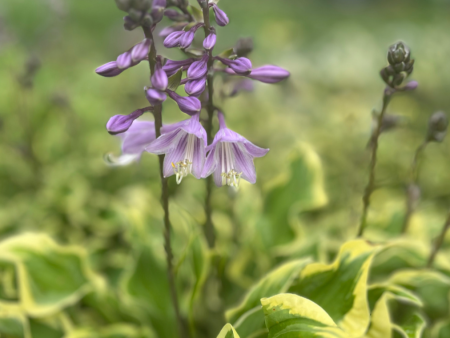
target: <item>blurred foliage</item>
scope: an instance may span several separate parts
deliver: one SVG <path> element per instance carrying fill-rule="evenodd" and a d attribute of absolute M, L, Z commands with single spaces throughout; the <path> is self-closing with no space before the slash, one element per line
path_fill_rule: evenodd
<path fill-rule="evenodd" d="M 414 150 L 426 134 L 428 117 L 436 110 L 450 111 L 447 90 L 450 85 L 448 0 L 406 1 L 221 0 L 220 5 L 232 20 L 226 29 L 218 29 L 218 50 L 230 48 L 241 35 L 254 37 L 255 51 L 251 56 L 254 66 L 272 62 L 293 72 L 289 81 L 277 86 L 255 85 L 255 91 L 222 103 L 229 126 L 260 146 L 272 148 L 267 157 L 256 160 L 258 184 L 243 184 L 239 192 L 215 188 L 213 195 L 213 218 L 218 238 L 215 250 L 209 250 L 203 236 L 205 183 L 189 177 L 179 187 L 171 180 L 171 214 L 176 271 L 181 308 L 193 337 L 280 337 L 341 337 L 449 337 L 450 243 L 448 236 L 432 270 L 424 270 L 432 241 L 440 231 L 450 204 L 449 141 L 427 147 L 421 166 L 422 200 L 407 235 L 399 236 L 405 209 L 405 185 Z M 177 336 L 167 283 L 162 232 L 162 210 L 159 204 L 159 176 L 156 157 L 146 154 L 140 163 L 123 168 L 105 166 L 103 154 L 119 151 L 119 141 L 105 132 L 104 124 L 111 115 L 129 113 L 147 102 L 140 89 L 149 81 L 145 63 L 106 81 L 92 71 L 143 38 L 138 31 L 123 32 L 120 13 L 112 1 L 60 0 L 4 0 L 0 1 L 0 279 L 0 337 L 15 338 L 140 338 Z M 416 62 L 413 77 L 421 84 L 415 92 L 395 95 L 390 110 L 404 117 L 402 127 L 382 135 L 377 176 L 382 186 L 374 195 L 366 238 L 377 244 L 351 240 L 356 233 L 368 158 L 365 146 L 370 134 L 371 109 L 379 108 L 383 84 L 377 73 L 385 64 L 386 47 L 401 38 L 410 46 Z M 164 122 L 177 121 L 181 116 L 173 102 L 165 104 Z M 170 57 L 180 57 L 177 51 L 164 51 Z"/>

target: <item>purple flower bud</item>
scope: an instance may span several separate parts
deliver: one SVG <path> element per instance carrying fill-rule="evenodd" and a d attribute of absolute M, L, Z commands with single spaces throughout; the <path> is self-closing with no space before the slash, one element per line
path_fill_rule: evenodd
<path fill-rule="evenodd" d="M 410 91 L 416 89 L 418 86 L 419 85 L 417 81 L 409 81 L 403 88 L 403 90 L 408 91 Z"/>
<path fill-rule="evenodd" d="M 153 0 L 153 5 L 151 6 L 155 7 L 159 7 L 166 8 L 167 4 L 167 1 L 165 0 Z"/>
<path fill-rule="evenodd" d="M 193 96 L 198 96 L 205 90 L 206 86 L 206 76 L 203 77 L 198 79 L 188 81 L 185 85 L 185 90 L 188 95 Z"/>
<path fill-rule="evenodd" d="M 169 77 L 173 75 L 182 67 L 187 67 L 191 65 L 195 60 L 196 59 L 191 58 L 190 59 L 182 60 L 181 61 L 167 60 L 166 64 L 162 68 L 166 73 Z"/>
<path fill-rule="evenodd" d="M 152 106 L 155 106 L 160 104 L 166 100 L 167 98 L 166 94 L 163 92 L 151 88 L 146 90 L 146 97 Z"/>
<path fill-rule="evenodd" d="M 164 46 L 167 48 L 171 48 L 179 46 L 181 38 L 187 33 L 184 31 L 177 31 L 170 34 L 165 38 L 164 42 Z"/>
<path fill-rule="evenodd" d="M 99 67 L 95 70 L 97 74 L 98 74 L 105 77 L 113 77 L 118 75 L 123 72 L 123 69 L 118 68 L 117 66 L 117 62 L 115 61 L 111 61 Z"/>
<path fill-rule="evenodd" d="M 122 69 L 126 69 L 132 66 L 133 64 L 133 60 L 132 60 L 130 51 L 128 51 L 124 53 L 119 55 L 116 60 L 118 68 Z"/>
<path fill-rule="evenodd" d="M 213 9 L 215 14 L 216 22 L 219 26 L 226 26 L 229 22 L 229 20 L 225 12 L 220 9 L 216 4 L 213 4 Z"/>
<path fill-rule="evenodd" d="M 168 18 L 173 21 L 184 21 L 188 19 L 187 16 L 181 13 L 174 9 L 167 9 L 164 11 L 164 15 Z"/>
<path fill-rule="evenodd" d="M 139 25 L 139 23 L 135 22 L 130 16 L 126 16 L 123 18 L 124 22 L 124 28 L 129 31 L 131 31 L 138 27 Z"/>
<path fill-rule="evenodd" d="M 210 50 L 213 49 L 216 43 L 216 35 L 215 33 L 211 33 L 205 38 L 203 42 L 203 46 L 206 50 Z"/>
<path fill-rule="evenodd" d="M 108 122 L 107 123 L 106 128 L 109 133 L 113 135 L 117 134 L 122 133 L 128 130 L 132 124 L 134 120 L 142 115 L 144 111 L 140 109 L 139 109 L 127 115 L 116 115 L 110 118 Z"/>
<path fill-rule="evenodd" d="M 160 62 L 157 62 L 155 66 L 155 70 L 153 76 L 151 77 L 151 81 L 154 88 L 159 90 L 164 91 L 167 89 L 168 83 L 168 79 L 167 75 L 164 70 L 163 70 Z"/>
<path fill-rule="evenodd" d="M 202 77 L 207 73 L 208 69 L 208 65 L 209 55 L 205 54 L 202 58 L 201 60 L 192 63 L 187 72 L 187 76 L 190 80 L 197 79 Z"/>
<path fill-rule="evenodd" d="M 202 24 L 197 24 L 194 26 L 181 37 L 180 42 L 180 48 L 186 49 L 187 48 L 191 45 L 193 41 L 195 36 L 195 32 L 196 32 L 198 28 L 199 28 L 204 25 Z"/>
<path fill-rule="evenodd" d="M 153 22 L 153 24 L 155 24 L 159 23 L 162 19 L 164 15 L 164 7 L 162 7 L 154 6 L 151 11 L 151 12 L 150 16 Z"/>
<path fill-rule="evenodd" d="M 189 115 L 193 115 L 201 110 L 201 103 L 199 99 L 197 98 L 192 96 L 188 97 L 183 97 L 179 95 L 172 91 L 168 91 L 169 96 L 178 104 L 180 110 L 185 113 Z"/>
<path fill-rule="evenodd" d="M 188 24 L 185 22 L 181 22 L 183 23 L 177 23 L 173 25 L 166 27 L 161 30 L 159 34 L 160 37 L 165 38 L 170 34 L 174 32 L 183 30 L 183 28 Z"/>
<path fill-rule="evenodd" d="M 134 62 L 140 61 L 146 59 L 150 49 L 151 41 L 150 39 L 144 39 L 142 42 L 134 46 L 131 51 L 131 57 Z"/>
<path fill-rule="evenodd" d="M 252 69 L 252 64 L 250 60 L 246 58 L 242 57 L 235 60 L 226 59 L 226 58 L 217 57 L 215 58 L 219 60 L 223 63 L 231 68 L 236 74 L 241 75 L 249 75 Z"/>
<path fill-rule="evenodd" d="M 286 70 L 280 67 L 275 66 L 271 65 L 267 65 L 252 70 L 248 77 L 252 79 L 260 81 L 266 83 L 270 83 L 270 84 L 279 82 L 285 79 L 290 76 L 290 73 Z"/>

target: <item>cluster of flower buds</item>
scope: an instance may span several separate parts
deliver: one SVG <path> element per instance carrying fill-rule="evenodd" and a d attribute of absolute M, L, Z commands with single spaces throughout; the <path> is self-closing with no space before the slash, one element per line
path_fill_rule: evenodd
<path fill-rule="evenodd" d="M 389 65 L 381 70 L 380 74 L 382 78 L 389 87 L 397 89 L 399 87 L 403 84 L 405 80 L 413 71 L 414 59 L 411 59 L 411 53 L 409 49 L 402 41 L 390 46 L 387 57 Z M 415 82 L 413 83 L 409 83 L 402 89 L 407 90 L 415 89 L 417 87 L 417 83 Z"/>
<path fill-rule="evenodd" d="M 197 31 L 203 27 L 207 35 L 202 41 L 200 49 L 196 46 L 190 54 L 196 56 L 183 60 L 168 60 L 157 54 L 153 75 L 150 80 L 151 86 L 144 88 L 150 107 L 137 110 L 128 115 L 117 115 L 112 117 L 107 124 L 108 132 L 123 138 L 122 156 L 114 161 L 123 165 L 138 159 L 144 151 L 156 154 L 165 154 L 163 172 L 165 177 L 175 175 L 179 184 L 189 173 L 199 179 L 213 174 L 216 186 L 228 185 L 238 187 L 241 178 L 253 183 L 257 182 L 253 158 L 265 156 L 268 150 L 256 146 L 242 136 L 227 128 L 223 113 L 214 108 L 218 115 L 220 127 L 212 143 L 208 145 L 207 134 L 201 123 L 200 116 L 202 108 L 207 107 L 209 98 L 206 91 L 208 79 L 213 77 L 215 72 L 220 72 L 234 84 L 229 96 L 235 96 L 238 92 L 253 89 L 251 79 L 266 83 L 277 83 L 288 77 L 291 73 L 279 67 L 271 65 L 254 68 L 248 56 L 253 49 L 252 39 L 240 39 L 233 50 L 213 56 L 213 52 L 217 38 L 216 29 L 210 25 L 206 26 L 200 13 L 213 9 L 217 25 L 222 27 L 230 23 L 227 14 L 218 7 L 216 1 L 198 0 L 202 10 L 196 9 L 185 0 L 116 0 L 118 7 L 129 14 L 124 21 L 131 24 L 125 29 L 134 28 L 138 25 L 149 26 L 153 30 L 163 15 L 173 22 L 172 26 L 161 29 L 159 35 L 164 38 L 164 47 L 169 48 L 179 48 L 184 51 L 194 44 Z M 149 131 L 154 125 L 135 120 L 145 112 L 153 110 L 155 106 L 161 105 L 168 97 L 176 102 L 180 110 L 191 118 L 171 125 L 162 126 L 160 138 L 155 139 L 155 131 Z M 95 72 L 106 77 L 117 76 L 125 70 L 147 59 L 152 43 L 149 39 L 145 40 L 119 56 L 116 60 L 99 67 Z M 181 96 L 174 91 L 183 84 L 187 96 Z M 236 76 L 244 77 L 244 79 L 232 80 Z M 167 6 L 175 7 L 166 10 Z"/>
<path fill-rule="evenodd" d="M 441 111 L 435 113 L 430 117 L 429 122 L 427 138 L 427 142 L 437 142 L 439 143 L 443 141 L 447 132 L 449 122 L 447 117 L 445 113 Z"/>

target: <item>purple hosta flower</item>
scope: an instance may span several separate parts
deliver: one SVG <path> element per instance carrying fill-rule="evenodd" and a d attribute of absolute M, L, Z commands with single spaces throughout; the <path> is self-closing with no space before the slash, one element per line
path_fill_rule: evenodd
<path fill-rule="evenodd" d="M 209 55 L 205 53 L 201 59 L 201 60 L 193 62 L 189 68 L 187 72 L 187 78 L 191 80 L 201 78 L 205 76 L 208 70 L 208 65 Z"/>
<path fill-rule="evenodd" d="M 131 162 L 139 160 L 146 147 L 156 139 L 155 134 L 154 122 L 150 121 L 142 121 L 134 120 L 134 121 L 127 131 L 116 135 L 122 139 L 122 155 L 116 158 L 110 155 L 107 158 L 110 165 L 126 165 L 131 163 Z"/>
<path fill-rule="evenodd" d="M 226 26 L 229 22 L 229 20 L 225 12 L 220 9 L 216 4 L 213 4 L 213 9 L 215 14 L 216 22 L 219 26 Z"/>
<path fill-rule="evenodd" d="M 124 132 L 128 130 L 132 124 L 134 120 L 141 116 L 144 112 L 143 110 L 139 109 L 127 115 L 116 115 L 110 118 L 106 125 L 106 128 L 109 133 L 113 135 L 119 134 Z"/>
<path fill-rule="evenodd" d="M 179 95 L 172 91 L 167 91 L 169 95 L 177 104 L 180 110 L 185 113 L 192 116 L 193 115 L 201 111 L 201 103 L 199 99 L 195 97 L 192 96 L 188 97 L 183 97 Z"/>
<path fill-rule="evenodd" d="M 181 39 L 186 33 L 185 31 L 175 31 L 167 36 L 164 41 L 164 43 L 163 43 L 166 48 L 171 48 L 178 47 Z"/>
<path fill-rule="evenodd" d="M 183 23 L 176 23 L 170 26 L 164 28 L 160 31 L 159 36 L 163 38 L 165 38 L 170 34 L 174 32 L 180 31 L 184 29 L 184 27 L 189 23 L 185 22 L 181 22 Z"/>
<path fill-rule="evenodd" d="M 205 144 L 207 139 L 206 132 L 201 124 L 199 120 L 200 113 L 196 113 L 188 120 L 180 122 L 170 126 L 162 127 L 163 134 L 158 139 L 147 146 L 145 150 L 151 153 L 160 154 L 165 154 L 163 170 L 164 177 L 175 175 L 177 183 L 180 184 L 183 178 L 192 173 L 197 179 L 201 178 L 203 168 L 205 160 Z"/>
<path fill-rule="evenodd" d="M 147 58 L 150 48 L 151 44 L 151 40 L 149 39 L 144 39 L 142 42 L 134 46 L 131 50 L 131 58 L 133 62 L 141 61 Z"/>
<path fill-rule="evenodd" d="M 252 70 L 252 65 L 251 61 L 247 58 L 243 57 L 238 58 L 234 60 L 218 57 L 215 58 L 219 60 L 223 63 L 231 68 L 236 74 L 246 76 L 250 74 Z"/>
<path fill-rule="evenodd" d="M 111 61 L 97 68 L 95 71 L 98 74 L 105 77 L 113 77 L 118 75 L 124 71 L 124 69 L 120 69 L 117 65 L 117 61 Z"/>
<path fill-rule="evenodd" d="M 242 136 L 227 128 L 224 119 L 223 114 L 219 112 L 218 116 L 219 118 L 220 128 L 215 137 L 212 144 L 206 148 L 209 153 L 204 166 L 202 177 L 205 178 L 214 173 L 214 181 L 217 186 L 229 185 L 238 188 L 241 178 L 253 184 L 256 182 L 256 173 L 253 161 L 254 157 L 262 157 L 268 153 L 269 149 L 264 149 L 256 146 Z"/>
<path fill-rule="evenodd" d="M 146 97 L 150 104 L 153 106 L 159 105 L 167 99 L 167 97 L 165 93 L 155 89 L 151 88 L 146 90 Z"/>
<path fill-rule="evenodd" d="M 163 69 L 160 61 L 158 60 L 155 66 L 155 70 L 153 75 L 151 78 L 151 82 L 153 87 L 158 90 L 163 91 L 167 90 L 168 82 L 168 77 L 164 70 Z"/>
<path fill-rule="evenodd" d="M 188 48 L 191 45 L 193 41 L 195 36 L 195 32 L 196 32 L 198 28 L 199 28 L 204 25 L 202 24 L 196 24 L 180 38 L 180 48 L 184 49 Z"/>
<path fill-rule="evenodd" d="M 173 75 L 181 68 L 189 67 L 195 60 L 196 59 L 191 58 L 190 59 L 182 60 L 181 61 L 167 60 L 167 61 L 163 67 L 163 69 L 169 77 Z"/>
<path fill-rule="evenodd" d="M 285 79 L 290 76 L 290 72 L 280 67 L 275 66 L 271 65 L 267 65 L 257 68 L 253 69 L 248 77 L 265 83 L 270 83 L 270 84 L 279 82 Z"/>
<path fill-rule="evenodd" d="M 203 77 L 198 79 L 190 80 L 185 84 L 185 90 L 188 95 L 198 97 L 205 90 L 206 86 L 206 76 Z"/>
<path fill-rule="evenodd" d="M 204 39 L 203 43 L 203 47 L 207 50 L 212 50 L 214 47 L 216 43 L 216 37 L 217 39 L 215 32 L 211 31 L 211 33 Z"/>

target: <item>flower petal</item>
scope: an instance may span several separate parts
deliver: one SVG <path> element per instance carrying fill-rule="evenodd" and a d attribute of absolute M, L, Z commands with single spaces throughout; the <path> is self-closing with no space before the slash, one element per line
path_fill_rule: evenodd
<path fill-rule="evenodd" d="M 266 155 L 268 153 L 269 149 L 266 149 L 259 147 L 248 141 L 244 143 L 244 146 L 247 152 L 253 157 L 262 157 Z"/>
<path fill-rule="evenodd" d="M 241 143 L 232 143 L 233 154 L 235 159 L 236 171 L 242 172 L 242 178 L 253 184 L 256 183 L 256 173 L 255 168 L 252 157 L 247 153 L 245 149 Z"/>
<path fill-rule="evenodd" d="M 195 141 L 192 168 L 192 174 L 199 180 L 202 176 L 202 171 L 204 166 L 205 160 L 205 141 L 202 139 L 198 138 L 197 137 Z"/>
<path fill-rule="evenodd" d="M 123 141 L 122 146 L 122 152 L 125 154 L 141 154 L 145 149 L 145 147 L 155 140 L 154 122 L 150 121 L 138 121 L 136 120 L 128 130 L 128 131 L 120 135 Z"/>
<path fill-rule="evenodd" d="M 173 166 L 172 168 L 172 163 L 176 163 L 180 161 L 184 160 L 184 156 L 186 151 L 187 141 L 188 135 L 184 133 L 183 132 L 181 137 L 173 149 L 173 150 L 167 153 L 164 160 L 163 171 L 164 177 L 168 177 L 174 175 Z"/>
<path fill-rule="evenodd" d="M 163 154 L 168 152 L 175 147 L 178 143 L 179 138 L 186 133 L 178 129 L 169 133 L 161 135 L 161 136 L 146 147 L 145 150 L 148 152 L 156 154 Z"/>

